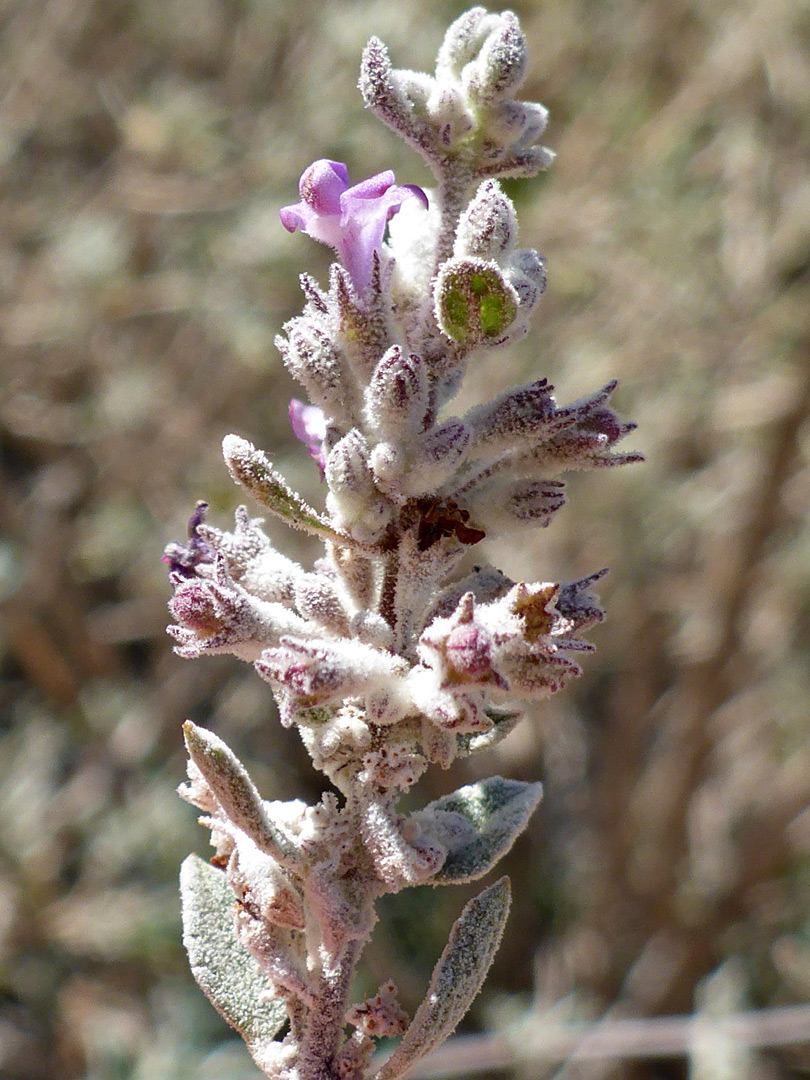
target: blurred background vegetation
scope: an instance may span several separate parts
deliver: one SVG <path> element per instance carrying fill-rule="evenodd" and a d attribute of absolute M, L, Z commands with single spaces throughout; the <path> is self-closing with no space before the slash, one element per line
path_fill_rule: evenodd
<path fill-rule="evenodd" d="M 466 6 L 441 0 L 8 0 L 0 5 L 0 619 L 0 1074 L 8 1080 L 248 1080 L 257 1070 L 191 981 L 180 945 L 176 871 L 188 849 L 207 854 L 206 835 L 173 791 L 185 774 L 179 724 L 187 716 L 217 729 L 245 760 L 267 798 L 316 797 L 320 786 L 294 736 L 276 725 L 268 688 L 236 660 L 179 661 L 164 634 L 168 588 L 160 556 L 165 541 L 182 538 L 196 498 L 209 499 L 214 523 L 227 527 L 238 498 L 218 455 L 222 435 L 233 430 L 263 446 L 308 499 L 322 499 L 316 469 L 290 435 L 285 409 L 294 387 L 273 348 L 273 335 L 300 307 L 299 270 L 325 275 L 329 252 L 279 227 L 277 207 L 295 200 L 299 172 L 317 156 L 345 160 L 356 179 L 393 166 L 399 182 L 428 182 L 420 162 L 362 109 L 355 87 L 360 50 L 372 32 L 386 40 L 399 67 L 429 68 L 446 24 Z M 466 1031 L 524 1018 L 642 1016 L 793 1004 L 810 997 L 810 535 L 810 4 L 805 0 L 529 0 L 515 5 L 530 41 L 531 69 L 524 95 L 551 108 L 548 142 L 560 155 L 547 178 L 507 185 L 521 212 L 522 241 L 547 255 L 551 279 L 531 336 L 507 357 L 480 361 L 464 386 L 465 402 L 546 374 L 565 401 L 619 376 L 618 409 L 641 425 L 631 442 L 649 456 L 646 466 L 574 479 L 569 504 L 548 531 L 509 537 L 488 554 L 515 578 L 550 580 L 613 568 L 601 591 L 609 614 L 582 680 L 491 752 L 422 784 L 422 799 L 495 771 L 546 782 L 546 801 L 507 863 L 516 896 L 507 939 Z M 389 903 L 364 966 L 365 990 L 392 976 L 412 1010 L 465 895 L 418 889 Z M 694 1064 L 694 1077 L 798 1077 L 810 1074 L 810 1047 L 798 1047 Z M 678 1058 L 563 1069 L 564 1076 L 684 1077 L 689 1065 Z M 308 561 L 315 551 L 272 525 L 280 549 Z M 535 1062 L 526 1076 L 551 1075 Z"/>

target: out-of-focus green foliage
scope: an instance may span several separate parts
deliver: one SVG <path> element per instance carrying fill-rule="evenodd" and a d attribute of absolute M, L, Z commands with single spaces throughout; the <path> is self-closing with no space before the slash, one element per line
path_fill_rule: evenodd
<path fill-rule="evenodd" d="M 187 715 L 215 728 L 238 750 L 267 798 L 317 797 L 316 780 L 293 736 L 274 721 L 268 688 L 235 660 L 179 661 L 163 634 L 168 591 L 159 553 L 167 539 L 180 539 L 197 497 L 212 502 L 211 520 L 226 527 L 238 498 L 218 453 L 223 434 L 233 430 L 261 446 L 314 507 L 322 499 L 316 469 L 289 432 L 286 403 L 294 392 L 271 341 L 301 303 L 296 276 L 304 268 L 323 277 L 329 253 L 280 227 L 276 209 L 294 200 L 299 172 L 317 156 L 347 161 L 353 179 L 393 166 L 399 183 L 428 181 L 420 163 L 362 110 L 355 84 L 361 46 L 373 32 L 388 42 L 396 65 L 425 67 L 460 4 L 281 0 L 10 0 L 0 11 L 0 665 L 0 1074 L 10 1080 L 247 1080 L 256 1070 L 192 982 L 181 947 L 176 872 L 189 849 L 206 855 L 206 838 L 173 790 L 184 774 L 180 724 Z M 515 5 L 530 40 L 531 69 L 524 95 L 552 109 L 548 141 L 560 154 L 547 179 L 508 185 L 521 213 L 522 240 L 548 257 L 550 281 L 531 335 L 502 361 L 470 372 L 466 401 L 548 374 L 564 401 L 618 375 L 617 406 L 638 422 L 648 465 L 575 482 L 569 505 L 550 530 L 504 540 L 497 560 L 514 578 L 571 578 L 611 565 L 602 593 L 610 615 L 582 681 L 493 751 L 414 793 L 423 803 L 493 771 L 547 785 L 537 823 L 506 860 L 515 900 L 498 962 L 481 1002 L 509 993 L 506 1011 L 565 1003 L 573 1015 L 688 1013 L 728 971 L 740 1007 L 800 1002 L 810 995 L 810 751 L 808 747 L 810 576 L 808 417 L 810 410 L 810 6 L 806 0 L 552 0 Z M 392 976 L 413 1008 L 464 897 L 424 890 L 390 905 L 366 958 L 367 990 Z M 807 1075 L 808 1050 L 766 1054 L 770 1077 Z M 315 550 L 279 524 L 271 527 L 280 548 L 306 561 Z M 619 1066 L 621 1077 L 682 1076 L 682 1064 Z"/>

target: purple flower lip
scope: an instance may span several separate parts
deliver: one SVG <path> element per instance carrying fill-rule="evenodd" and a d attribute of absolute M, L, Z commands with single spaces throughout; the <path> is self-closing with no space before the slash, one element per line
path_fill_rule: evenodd
<path fill-rule="evenodd" d="M 325 458 L 323 448 L 323 443 L 326 433 L 326 421 L 323 411 L 316 406 L 308 405 L 297 399 L 291 399 L 289 406 L 289 414 L 293 433 L 306 447 L 309 454 L 317 463 L 323 479 L 325 471 Z"/>
<path fill-rule="evenodd" d="M 283 208 L 279 212 L 282 224 L 290 233 L 298 229 L 313 238 L 332 247 L 351 278 L 358 292 L 365 292 L 371 281 L 374 256 L 381 248 L 387 223 L 408 197 L 417 197 L 427 209 L 427 196 L 417 185 L 396 185 L 393 171 L 387 170 L 350 187 L 346 164 L 321 158 L 308 167 L 302 175 L 299 184 L 300 202 Z"/>

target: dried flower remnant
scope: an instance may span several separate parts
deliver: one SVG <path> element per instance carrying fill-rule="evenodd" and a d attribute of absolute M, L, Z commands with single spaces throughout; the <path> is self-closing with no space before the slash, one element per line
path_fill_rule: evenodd
<path fill-rule="evenodd" d="M 333 247 L 337 256 L 326 287 L 303 275 L 305 307 L 276 340 L 284 362 L 309 399 L 289 405 L 293 429 L 321 470 L 326 490 L 323 510 L 308 507 L 261 450 L 234 434 L 222 446 L 231 477 L 270 513 L 324 541 L 324 556 L 308 571 L 277 551 L 259 520 L 240 507 L 231 533 L 210 526 L 199 503 L 185 544 L 168 547 L 178 654 L 190 658 L 227 651 L 251 664 L 274 693 L 283 725 L 296 727 L 314 763 L 337 789 L 314 805 L 265 801 L 232 751 L 214 734 L 187 722 L 189 780 L 180 793 L 201 811 L 215 850 L 211 867 L 192 857 L 182 871 L 184 934 L 195 977 L 214 1004 L 242 1035 L 261 1070 L 276 1080 L 396 1080 L 451 1033 L 480 987 L 502 935 L 510 898 L 506 878 L 474 897 L 457 920 L 422 1005 L 409 1021 L 390 982 L 360 1004 L 350 1002 L 352 974 L 373 927 L 377 899 L 411 885 L 474 881 L 488 873 L 521 832 L 540 797 L 540 785 L 489 777 L 408 814 L 396 802 L 433 763 L 442 767 L 506 738 L 529 703 L 545 699 L 581 671 L 574 656 L 592 648 L 580 635 L 604 616 L 591 588 L 602 572 L 574 582 L 514 582 L 485 562 L 466 574 L 459 568 L 467 551 L 506 528 L 548 527 L 565 502 L 563 473 L 639 461 L 614 447 L 631 429 L 608 404 L 616 384 L 562 408 L 544 378 L 511 390 L 456 417 L 447 411 L 469 364 L 523 335 L 545 287 L 545 262 L 534 250 L 519 247 L 517 215 L 496 177 L 533 175 L 552 161 L 551 152 L 536 144 L 547 119 L 543 107 L 515 99 L 526 69 L 526 43 L 515 15 L 474 8 L 449 27 L 433 76 L 393 69 L 383 44 L 372 38 L 363 56 L 360 87 L 367 106 L 424 156 L 437 178 L 431 197 L 384 172 L 352 187 L 343 164 L 318 160 L 303 174 L 299 202 L 280 211 L 283 223 Z M 378 1069 L 372 1055 L 379 1038 L 402 1034 L 398 1050 Z"/>
<path fill-rule="evenodd" d="M 193 577 L 199 564 L 213 562 L 212 549 L 200 532 L 200 526 L 204 523 L 209 507 L 207 501 L 199 500 L 188 524 L 188 543 L 184 545 L 174 543 L 167 546 L 162 561 L 169 566 L 170 572 L 185 577 Z"/>

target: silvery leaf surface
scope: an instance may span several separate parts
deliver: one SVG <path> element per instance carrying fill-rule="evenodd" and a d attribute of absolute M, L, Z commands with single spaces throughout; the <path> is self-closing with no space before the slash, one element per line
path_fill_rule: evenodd
<path fill-rule="evenodd" d="M 189 755 L 199 769 L 214 795 L 231 821 L 251 838 L 261 850 L 275 858 L 283 865 L 293 867 L 300 861 L 300 852 L 289 832 L 270 818 L 258 793 L 243 765 L 224 742 L 212 732 L 198 726 L 187 720 L 183 726 L 184 737 Z"/>
<path fill-rule="evenodd" d="M 542 795 L 542 786 L 538 783 L 530 783 L 506 779 L 496 776 L 461 788 L 449 795 L 432 802 L 422 811 L 414 815 L 449 852 L 442 867 L 431 879 L 431 884 L 459 884 L 478 879 L 488 872 L 511 847 L 528 822 Z"/>
<path fill-rule="evenodd" d="M 480 989 L 500 943 L 509 909 L 510 897 L 509 879 L 505 876 L 468 902 L 452 929 L 449 940 L 434 970 L 426 998 L 419 1007 L 401 1043 L 375 1075 L 374 1080 L 398 1080 L 419 1060 L 442 1043 L 455 1029 Z"/>
<path fill-rule="evenodd" d="M 261 504 L 292 526 L 334 542 L 347 542 L 348 538 L 336 531 L 327 520 L 306 504 L 300 496 L 292 490 L 264 453 L 247 441 L 235 435 L 227 435 L 223 441 L 223 452 L 225 460 L 234 481 L 247 489 Z"/>
<path fill-rule="evenodd" d="M 233 914 L 235 897 L 224 873 L 195 855 L 190 855 L 183 861 L 180 878 L 183 924 L 183 939 L 195 980 L 217 1010 L 242 1036 L 252 1052 L 273 1040 L 287 1019 L 287 1009 L 282 1001 L 264 999 L 268 984 L 257 963 L 236 938 Z"/>
<path fill-rule="evenodd" d="M 493 726 L 489 731 L 473 734 L 464 734 L 457 736 L 458 753 L 466 756 L 482 750 L 490 749 L 499 743 L 511 733 L 523 717 L 522 712 L 505 712 L 490 708 L 486 710 L 486 714 L 493 722 Z"/>

